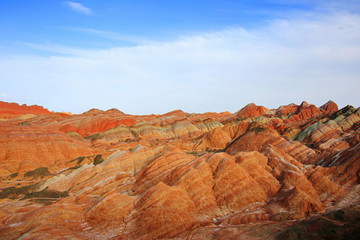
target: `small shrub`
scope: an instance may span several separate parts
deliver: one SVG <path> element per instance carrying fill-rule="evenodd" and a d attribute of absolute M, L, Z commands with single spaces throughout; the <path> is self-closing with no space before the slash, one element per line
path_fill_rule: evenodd
<path fill-rule="evenodd" d="M 22 198 L 24 199 L 35 198 L 61 198 L 66 197 L 69 195 L 67 191 L 62 192 L 54 190 L 50 190 L 44 189 L 43 191 L 37 192 L 33 192 L 25 194 L 26 195 Z"/>
<path fill-rule="evenodd" d="M 17 125 L 22 126 L 27 126 L 31 125 L 29 122 L 25 121 L 22 122 Z"/>
<path fill-rule="evenodd" d="M 12 174 L 11 173 L 10 178 L 14 178 L 18 176 L 18 173 L 16 172 Z"/>
<path fill-rule="evenodd" d="M 14 187 L 10 187 L 2 190 L 0 193 L 0 199 L 6 198 L 15 199 L 32 192 L 36 191 L 36 189 L 38 189 L 39 184 L 33 184 L 35 185 L 30 185 L 18 188 Z"/>
<path fill-rule="evenodd" d="M 30 172 L 25 173 L 24 177 L 29 178 L 34 178 L 48 176 L 52 174 L 47 170 L 49 169 L 45 167 L 41 167 L 39 168 L 38 168 L 32 171 L 28 171 Z"/>
<path fill-rule="evenodd" d="M 249 130 L 252 131 L 256 133 L 258 133 L 266 131 L 266 128 L 260 127 L 255 127 Z"/>
<path fill-rule="evenodd" d="M 102 158 L 102 154 L 101 156 L 100 154 L 96 156 L 93 162 L 94 165 L 96 165 L 101 163 L 105 160 Z"/>

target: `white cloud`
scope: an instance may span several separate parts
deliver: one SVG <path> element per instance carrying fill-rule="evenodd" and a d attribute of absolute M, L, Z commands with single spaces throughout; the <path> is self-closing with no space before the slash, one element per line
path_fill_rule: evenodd
<path fill-rule="evenodd" d="M 77 12 L 82 13 L 87 15 L 91 15 L 92 11 L 90 8 L 84 6 L 80 3 L 69 1 L 65 3 L 68 5 L 66 6 L 68 6 L 73 10 Z"/>
<path fill-rule="evenodd" d="M 86 33 L 97 36 L 107 39 L 116 40 L 124 42 L 126 42 L 138 44 L 147 44 L 152 43 L 154 42 L 150 40 L 142 37 L 130 35 L 122 34 L 120 34 L 116 32 L 99 30 L 98 29 L 86 28 L 67 28 L 68 30 Z"/>
<path fill-rule="evenodd" d="M 12 96 L 21 96 L 24 103 L 24 95 L 53 110 L 79 112 L 95 107 L 102 109 L 116 107 L 123 111 L 134 114 L 161 113 L 180 108 L 189 112 L 220 111 L 236 111 L 248 103 L 253 102 L 272 108 L 293 102 L 299 103 L 303 100 L 320 105 L 331 99 L 341 106 L 348 104 L 359 106 L 358 90 L 360 86 L 360 16 L 347 13 L 339 13 L 330 15 L 321 15 L 309 21 L 300 17 L 284 20 L 274 20 L 266 26 L 251 30 L 240 28 L 230 28 L 223 31 L 203 33 L 192 36 L 183 37 L 175 41 L 153 43 L 134 47 L 122 47 L 98 50 L 74 50 L 58 47 L 56 51 L 72 55 L 47 57 L 29 56 L 1 56 L 0 61 L 0 80 L 2 88 Z"/>

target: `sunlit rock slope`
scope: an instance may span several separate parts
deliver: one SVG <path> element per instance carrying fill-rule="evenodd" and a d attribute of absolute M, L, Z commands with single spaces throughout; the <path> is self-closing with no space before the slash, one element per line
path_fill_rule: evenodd
<path fill-rule="evenodd" d="M 233 114 L 228 112 L 194 114 L 178 110 L 160 115 L 130 115 L 113 108 L 106 111 L 94 109 L 78 115 L 51 112 L 42 107 L 0 102 L 0 239 L 220 239 L 358 239 L 360 235 L 360 109 L 349 105 L 339 110 L 335 102 L 330 101 L 319 108 L 304 101 L 298 105 L 291 104 L 272 109 L 250 103 Z"/>

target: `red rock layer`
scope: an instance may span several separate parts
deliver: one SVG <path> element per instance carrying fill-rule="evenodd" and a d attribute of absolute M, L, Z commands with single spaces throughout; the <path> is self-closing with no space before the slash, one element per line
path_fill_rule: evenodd
<path fill-rule="evenodd" d="M 272 110 L 250 104 L 235 114 L 221 113 L 189 114 L 179 110 L 160 115 L 132 116 L 115 109 L 105 111 L 94 109 L 79 115 L 67 115 L 55 113 L 24 119 L 7 120 L 0 123 L 0 162 L 2 178 L 0 193 L 0 239 L 47 239 L 201 239 L 276 238 L 274 233 L 315 213 L 321 214 L 335 207 L 360 206 L 360 155 L 359 144 L 360 110 L 349 106 L 337 111 L 336 103 L 330 102 L 319 108 L 304 102 L 299 106 L 293 104 Z M 47 177 L 35 175 L 41 173 Z"/>
<path fill-rule="evenodd" d="M 327 115 L 329 115 L 334 113 L 339 110 L 337 104 L 334 102 L 330 100 L 331 101 L 329 101 L 325 104 L 323 105 L 319 108 L 322 112 L 323 113 Z"/>
<path fill-rule="evenodd" d="M 97 133 L 105 131 L 114 127 L 120 125 L 130 126 L 136 124 L 136 121 L 133 119 L 115 119 L 104 116 L 98 117 L 100 116 L 90 116 L 83 118 L 79 119 L 79 121 L 75 122 L 69 123 L 61 127 L 59 130 L 65 132 L 76 132 L 85 137 L 95 133 Z M 67 121 L 71 120 L 68 117 Z"/>
<path fill-rule="evenodd" d="M 34 105 L 30 106 L 25 105 L 27 104 L 20 105 L 16 103 L 9 103 L 1 101 L 0 102 L 0 118 L 4 119 L 15 118 L 15 117 L 27 114 L 42 115 L 48 114 L 51 112 L 41 106 Z"/>
<path fill-rule="evenodd" d="M 246 118 L 255 117 L 255 118 L 260 116 L 263 115 L 269 111 L 270 110 L 262 106 L 258 106 L 253 103 L 250 103 L 240 110 L 234 114 L 236 118 Z"/>
<path fill-rule="evenodd" d="M 62 133 L 51 128 L 47 128 L 43 126 L 16 126 L 2 124 L 0 126 L 0 167 L 1 177 L 15 173 L 22 174 L 28 171 L 41 167 L 47 167 L 53 171 L 55 171 L 65 167 L 63 164 L 79 156 L 87 156 L 92 155 L 95 151 L 91 148 L 89 143 L 76 140 Z"/>
<path fill-rule="evenodd" d="M 321 111 L 314 105 L 306 103 L 304 100 L 298 108 L 296 113 L 289 118 L 289 121 L 294 122 L 298 122 L 312 118 L 319 117 L 317 116 L 321 115 Z"/>

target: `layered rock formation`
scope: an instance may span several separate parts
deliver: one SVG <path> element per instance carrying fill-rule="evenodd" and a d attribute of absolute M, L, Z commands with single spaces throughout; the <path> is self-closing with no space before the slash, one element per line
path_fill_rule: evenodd
<path fill-rule="evenodd" d="M 330 101 L 319 108 L 307 103 L 285 105 L 273 110 L 253 104 L 249 104 L 234 114 L 228 112 L 218 113 L 191 114 L 178 110 L 161 115 L 133 116 L 112 108 L 106 111 L 94 109 L 79 115 L 52 113 L 40 107 L 28 107 L 4 103 L 0 106 L 15 106 L 12 113 L 0 110 L 0 114 L 7 115 L 0 123 L 0 239 L 219 239 L 299 239 L 298 231 L 303 231 L 306 236 L 315 231 L 315 238 L 359 238 L 357 215 L 360 205 L 360 109 L 349 106 L 339 110 L 334 102 Z"/>
<path fill-rule="evenodd" d="M 0 125 L 0 176 L 4 176 L 16 173 L 20 175 L 24 173 L 40 167 L 47 167 L 53 172 L 68 167 L 65 163 L 79 156 L 86 156 L 94 154 L 96 150 L 91 148 L 90 143 L 74 139 L 59 131 L 57 131 L 49 127 L 32 125 L 25 126 L 21 125 L 11 125 L 4 123 Z"/>
<path fill-rule="evenodd" d="M 20 105 L 16 103 L 9 103 L 1 101 L 0 102 L 0 119 L 8 119 L 17 117 L 23 115 L 27 115 L 27 117 L 35 115 L 43 115 L 48 114 L 51 112 L 41 106 L 34 105 L 28 106 L 26 104 Z"/>
<path fill-rule="evenodd" d="M 262 106 L 257 106 L 256 104 L 252 103 L 250 103 L 240 110 L 234 114 L 236 118 L 249 118 L 253 117 L 255 118 L 263 115 L 269 111 L 270 110 Z"/>

